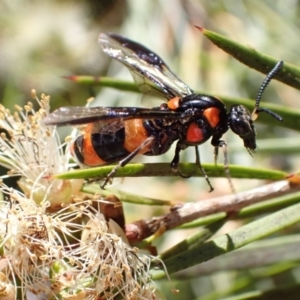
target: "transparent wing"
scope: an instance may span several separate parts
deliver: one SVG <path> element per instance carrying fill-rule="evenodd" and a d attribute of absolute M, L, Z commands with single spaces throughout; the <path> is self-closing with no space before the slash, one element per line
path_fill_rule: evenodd
<path fill-rule="evenodd" d="M 99 43 L 105 53 L 111 57 L 116 59 L 126 66 L 130 71 L 141 92 L 157 95 L 169 99 L 171 99 L 176 96 L 182 97 L 193 93 L 193 91 L 175 75 L 161 58 L 156 54 L 140 44 L 118 35 L 114 34 L 101 34 L 99 38 Z"/>
<path fill-rule="evenodd" d="M 67 125 L 78 125 L 90 123 L 98 121 L 110 121 L 125 120 L 137 118 L 147 119 L 162 118 L 171 120 L 180 118 L 181 117 L 185 117 L 182 113 L 169 110 L 165 111 L 158 108 L 154 108 L 150 109 L 149 108 L 129 107 L 87 107 L 76 106 L 72 107 L 62 107 L 56 110 L 43 119 L 43 123 L 47 125 L 56 125 L 60 126 Z"/>

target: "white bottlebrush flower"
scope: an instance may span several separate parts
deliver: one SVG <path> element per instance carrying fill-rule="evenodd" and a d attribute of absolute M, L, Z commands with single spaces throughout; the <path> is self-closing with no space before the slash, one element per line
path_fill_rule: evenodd
<path fill-rule="evenodd" d="M 1 272 L 0 273 L 0 299 L 3 300 L 15 300 L 16 298 L 16 289 L 14 285 L 10 282 L 8 277 L 5 273 Z"/>
<path fill-rule="evenodd" d="M 76 256 L 79 256 L 81 260 L 83 273 L 93 274 L 94 284 L 97 295 L 101 295 L 105 299 L 113 299 L 117 295 L 122 295 L 122 299 L 154 299 L 154 294 L 153 283 L 149 274 L 151 259 L 147 256 L 139 253 L 138 249 L 130 247 L 122 238 L 114 234 L 109 233 L 109 229 L 103 215 L 96 209 L 85 209 L 84 215 L 87 221 L 82 231 L 80 247 L 76 251 Z"/>
<path fill-rule="evenodd" d="M 49 218 L 45 212 L 46 206 L 40 206 L 31 199 L 26 198 L 24 194 L 1 184 L 1 191 L 8 196 L 7 201 L 1 201 L 0 213 L 2 221 L 6 225 L 0 232 L 0 237 L 1 241 L 0 246 L 3 252 L 3 258 L 7 258 L 7 264 L 11 273 L 13 278 L 19 278 L 22 283 L 22 296 L 27 290 L 36 291 L 43 291 L 48 284 L 49 276 L 49 265 L 55 257 L 55 249 L 57 245 L 55 239 L 51 239 L 51 235 L 49 235 Z"/>
<path fill-rule="evenodd" d="M 0 106 L 0 164 L 10 169 L 9 173 L 1 178 L 12 176 L 22 176 L 18 183 L 22 192 L 13 189 L 0 182 L 0 190 L 5 195 L 5 200 L 0 201 L 0 219 L 4 226 L 0 226 L 0 299 L 71 299 L 75 300 L 88 299 L 114 299 L 117 295 L 123 299 L 155 299 L 154 286 L 150 276 L 150 257 L 139 253 L 138 249 L 130 247 L 117 225 L 106 221 L 99 204 L 104 201 L 97 196 L 85 195 L 84 201 L 72 181 L 64 180 L 56 180 L 52 177 L 57 173 L 66 171 L 71 167 L 68 146 L 61 144 L 55 127 L 48 127 L 43 124 L 43 120 L 49 112 L 49 97 L 44 95 L 37 99 L 33 90 L 33 95 L 41 108 L 35 112 L 33 104 L 29 103 L 12 115 L 5 107 Z M 81 185 L 81 180 L 77 187 Z"/>
<path fill-rule="evenodd" d="M 149 274 L 151 257 L 139 253 L 138 249 L 131 247 L 118 236 L 111 233 L 104 216 L 99 212 L 100 200 L 96 198 L 66 205 L 63 209 L 53 214 L 46 214 L 46 205 L 42 206 L 27 198 L 21 193 L 2 185 L 1 189 L 9 197 L 7 204 L 3 201 L 0 211 L 2 220 L 4 225 L 0 232 L 1 248 L 4 256 L 7 260 L 7 270 L 22 282 L 22 295 L 29 291 L 36 295 L 43 295 L 47 299 L 114 299 L 118 294 L 124 299 L 155 299 L 154 286 Z"/>
<path fill-rule="evenodd" d="M 34 89 L 31 94 L 38 104 L 39 108 L 36 112 L 31 102 L 24 106 L 24 108 L 16 107 L 16 112 L 12 113 L 2 105 L 0 105 L 0 128 L 1 132 L 0 145 L 0 164 L 10 169 L 8 176 L 22 176 L 18 183 L 28 198 L 31 198 L 38 203 L 42 202 L 46 197 L 51 204 L 52 208 L 63 203 L 70 201 L 74 191 L 75 181 L 61 180 L 54 180 L 51 175 L 67 171 L 70 166 L 70 156 L 69 151 L 64 151 L 64 144 L 61 144 L 60 139 L 55 127 L 48 127 L 43 123 L 43 119 L 50 113 L 50 97 L 42 94 L 41 99 L 37 99 Z"/>

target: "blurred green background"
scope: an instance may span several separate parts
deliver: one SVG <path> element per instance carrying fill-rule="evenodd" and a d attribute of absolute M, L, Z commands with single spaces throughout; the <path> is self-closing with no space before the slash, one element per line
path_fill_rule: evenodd
<path fill-rule="evenodd" d="M 0 5 L 0 102 L 12 110 L 15 104 L 24 105 L 27 101 L 31 101 L 30 92 L 33 87 L 39 93 L 51 94 L 52 108 L 68 105 L 85 105 L 87 99 L 92 96 L 96 97 L 94 105 L 107 106 L 142 106 L 142 95 L 104 88 L 79 85 L 62 78 L 69 75 L 83 75 L 106 76 L 132 80 L 127 69 L 103 54 L 97 42 L 99 32 L 115 32 L 140 42 L 160 55 L 180 78 L 195 90 L 214 95 L 254 98 L 263 79 L 263 75 L 239 63 L 207 40 L 193 25 L 197 25 L 220 33 L 233 40 L 245 44 L 274 57 L 298 65 L 300 55 L 299 44 L 300 8 L 299 1 L 294 0 L 278 1 L 243 1 L 151 0 L 53 1 L 46 0 L 39 1 L 1 0 Z M 299 170 L 298 145 L 299 134 L 295 131 L 264 125 L 257 123 L 258 141 L 258 150 L 254 157 L 250 156 L 237 136 L 229 132 L 225 135 L 231 163 L 248 166 L 261 166 L 292 172 Z M 225 178 L 211 179 L 215 189 L 213 194 L 207 195 L 208 188 L 204 180 L 200 178 L 185 180 L 177 178 L 166 179 L 142 178 L 114 180 L 114 187 L 147 196 L 178 201 L 190 201 L 230 193 L 229 183 Z M 170 294 L 170 287 L 162 286 L 166 299 L 217 299 L 213 291 L 222 291 L 231 286 L 238 276 L 236 272 L 228 272 L 224 274 L 219 272 L 212 275 L 199 275 L 191 279 L 187 276 L 177 284 L 182 292 L 175 296 Z M 275 103 L 297 108 L 298 91 L 274 80 L 263 96 L 263 101 Z M 159 242 L 159 250 L 167 248 L 172 244 L 186 236 L 186 232 L 175 231 Z M 128 210 L 128 222 L 141 217 L 150 217 L 155 212 L 143 207 L 137 209 L 131 206 Z M 234 185 L 238 192 L 264 183 L 256 180 L 234 180 Z M 202 162 L 213 162 L 213 149 L 209 142 L 200 148 Z M 173 154 L 172 150 L 164 156 L 138 159 L 151 162 L 171 161 Z M 273 282 L 261 278 L 245 288 L 251 290 L 257 283 L 263 288 L 272 286 Z M 277 147 L 289 143 L 295 148 L 294 154 L 287 155 Z M 182 161 L 194 161 L 194 150 L 189 148 L 182 156 Z M 62 128 L 62 138 L 67 134 L 67 130 Z M 219 163 L 223 163 L 222 152 L 219 158 Z"/>

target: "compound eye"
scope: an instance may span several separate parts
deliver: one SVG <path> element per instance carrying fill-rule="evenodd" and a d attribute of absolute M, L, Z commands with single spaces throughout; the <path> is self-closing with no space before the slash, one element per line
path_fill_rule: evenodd
<path fill-rule="evenodd" d="M 232 106 L 231 110 L 230 115 L 229 125 L 232 131 L 238 135 L 243 139 L 245 147 L 253 151 L 256 147 L 256 140 L 255 138 L 256 134 L 254 126 L 253 121 L 251 118 L 251 115 L 247 108 L 244 107 L 240 105 L 235 105 L 237 106 Z"/>

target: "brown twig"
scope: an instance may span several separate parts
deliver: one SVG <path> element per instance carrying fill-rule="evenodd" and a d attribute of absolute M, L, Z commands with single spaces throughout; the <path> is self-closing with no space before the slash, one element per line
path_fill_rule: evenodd
<path fill-rule="evenodd" d="M 245 207 L 253 204 L 291 193 L 300 189 L 300 185 L 291 185 L 289 181 L 286 180 L 273 183 L 241 193 L 204 200 L 200 200 L 195 202 L 186 203 L 181 206 L 172 207 L 171 212 L 162 216 L 150 218 L 151 219 L 142 219 L 126 225 L 126 235 L 131 243 L 136 243 L 154 234 L 160 235 L 164 232 L 201 217 L 221 212 L 236 212 Z"/>

